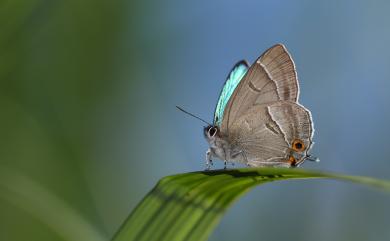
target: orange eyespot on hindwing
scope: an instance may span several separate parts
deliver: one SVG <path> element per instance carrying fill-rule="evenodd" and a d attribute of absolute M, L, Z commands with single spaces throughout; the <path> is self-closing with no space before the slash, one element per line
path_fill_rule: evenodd
<path fill-rule="evenodd" d="M 290 156 L 288 160 L 288 162 L 289 162 L 291 166 L 296 166 L 296 159 L 292 156 Z"/>
<path fill-rule="evenodd" d="M 304 142 L 298 139 L 295 139 L 292 144 L 292 149 L 297 152 L 301 152 L 304 151 L 305 147 L 304 143 L 302 143 Z"/>

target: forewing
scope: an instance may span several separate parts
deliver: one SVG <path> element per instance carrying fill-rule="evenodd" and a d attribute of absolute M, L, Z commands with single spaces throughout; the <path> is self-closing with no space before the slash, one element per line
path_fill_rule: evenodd
<path fill-rule="evenodd" d="M 294 102 L 298 101 L 299 90 L 297 76 L 294 63 L 287 50 L 282 44 L 277 44 L 269 49 L 261 56 L 257 60 L 249 69 L 236 88 L 230 98 L 224 110 L 223 119 L 221 125 L 221 130 L 228 134 L 230 126 L 238 118 L 254 105 L 259 104 L 264 104 L 282 100 Z"/>
<path fill-rule="evenodd" d="M 219 126 L 220 126 L 223 118 L 224 110 L 233 92 L 247 71 L 249 67 L 246 61 L 243 60 L 239 62 L 235 64 L 235 65 L 230 72 L 227 78 L 219 97 L 216 107 L 214 115 L 214 125 Z"/>

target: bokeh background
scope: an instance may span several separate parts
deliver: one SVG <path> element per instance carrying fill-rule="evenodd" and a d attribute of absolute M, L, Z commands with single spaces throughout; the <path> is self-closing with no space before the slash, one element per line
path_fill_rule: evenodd
<path fill-rule="evenodd" d="M 176 110 L 174 105 L 179 105 L 211 121 L 217 98 L 227 73 L 236 61 L 244 58 L 251 62 L 266 49 L 278 42 L 285 44 L 295 60 L 301 85 L 300 102 L 312 111 L 316 129 L 313 153 L 321 158 L 321 163 L 305 163 L 304 168 L 327 170 L 390 179 L 390 110 L 390 1 L 270 1 L 169 1 L 39 0 L 1 0 L 0 8 L 0 241 L 31 240 L 108 240 L 136 205 L 162 176 L 204 169 L 204 156 L 207 146 L 202 133 L 202 123 Z M 390 240 L 390 196 L 368 188 L 334 181 L 312 180 L 271 183 L 256 189 L 243 198 L 231 208 L 209 240 L 355 240 Z"/>

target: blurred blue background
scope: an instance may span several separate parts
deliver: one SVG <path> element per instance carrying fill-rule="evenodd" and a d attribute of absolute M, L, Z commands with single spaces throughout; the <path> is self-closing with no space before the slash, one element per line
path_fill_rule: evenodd
<path fill-rule="evenodd" d="M 321 158 L 321 163 L 305 163 L 304 168 L 334 171 L 390 179 L 389 139 L 390 129 L 390 27 L 390 1 L 195 1 L 113 1 L 95 0 L 77 1 L 17 0 L 0 2 L 0 134 L 0 240 L 108 240 L 136 205 L 161 177 L 176 173 L 203 170 L 207 144 L 202 135 L 202 123 L 176 110 L 174 105 L 179 105 L 211 121 L 217 98 L 228 71 L 240 59 L 254 60 L 265 50 L 276 43 L 285 43 L 295 61 L 301 86 L 300 102 L 312 111 L 316 132 L 313 153 Z M 231 208 L 211 237 L 212 241 L 227 240 L 390 240 L 390 195 L 351 184 L 324 180 L 272 182 L 249 193 Z"/>

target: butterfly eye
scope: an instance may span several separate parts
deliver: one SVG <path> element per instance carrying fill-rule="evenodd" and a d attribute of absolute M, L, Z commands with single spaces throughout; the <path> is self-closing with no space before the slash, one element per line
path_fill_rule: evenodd
<path fill-rule="evenodd" d="M 215 127 L 210 127 L 208 131 L 209 135 L 212 137 L 214 137 L 216 134 L 218 129 Z"/>
<path fill-rule="evenodd" d="M 295 151 L 300 152 L 304 150 L 305 149 L 305 145 L 304 144 L 301 140 L 297 139 L 293 141 L 292 145 L 292 149 Z"/>

